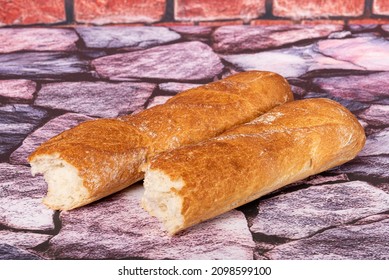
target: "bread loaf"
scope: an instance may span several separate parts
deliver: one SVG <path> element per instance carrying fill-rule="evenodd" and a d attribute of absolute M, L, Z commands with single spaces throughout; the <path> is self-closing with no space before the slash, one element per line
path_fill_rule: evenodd
<path fill-rule="evenodd" d="M 355 117 L 345 108 L 336 102 L 326 99 L 309 99 L 305 100 L 290 102 L 275 108 L 251 122 L 235 127 L 212 139 L 159 154 L 147 164 L 144 182 L 145 190 L 141 205 L 151 214 L 163 222 L 167 231 L 172 234 L 249 202 L 288 184 L 344 163 L 355 157 L 365 144 L 365 137 L 363 129 Z"/>
<path fill-rule="evenodd" d="M 143 178 L 143 172 L 139 169 L 150 157 L 160 152 L 176 148 L 183 145 L 197 142 L 218 135 L 232 126 L 246 122 L 264 113 L 274 107 L 289 101 L 293 99 L 290 87 L 285 79 L 274 73 L 254 71 L 234 75 L 222 80 L 182 92 L 169 100 L 166 104 L 154 107 L 137 114 L 115 119 L 102 119 L 85 122 L 69 130 L 62 133 L 43 144 L 29 156 L 33 174 L 43 173 L 48 186 L 48 192 L 43 202 L 52 209 L 69 210 L 90 203 L 120 190 Z"/>

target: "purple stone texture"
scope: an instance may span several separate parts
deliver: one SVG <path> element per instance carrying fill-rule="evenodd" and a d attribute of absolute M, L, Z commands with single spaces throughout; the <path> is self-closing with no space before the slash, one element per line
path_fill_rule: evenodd
<path fill-rule="evenodd" d="M 250 229 L 252 232 L 257 233 L 291 239 L 297 239 L 304 238 L 324 229 L 342 224 L 371 215 L 381 213 L 389 210 L 389 195 L 365 182 L 359 181 L 354 181 L 343 183 L 337 183 L 329 185 L 320 185 L 307 188 L 284 194 L 265 200 L 261 201 L 258 207 L 258 213 Z"/>
<path fill-rule="evenodd" d="M 205 42 L 209 41 L 209 37 L 213 31 L 212 27 L 208 26 L 173 26 L 169 28 L 178 33 L 185 39 L 191 41 L 201 41 Z"/>
<path fill-rule="evenodd" d="M 389 164 L 389 156 L 366 156 L 362 157 L 359 157 L 330 171 L 336 173 L 344 173 L 356 176 L 362 176 L 369 180 L 373 180 L 376 178 L 383 179 L 387 180 L 388 176 Z"/>
<path fill-rule="evenodd" d="M 41 203 L 42 198 L 46 191 L 46 185 L 42 177 L 38 176 L 33 178 L 30 172 L 30 168 L 24 166 L 12 165 L 5 163 L 0 163 L 0 225 L 7 228 L 16 229 L 29 230 L 50 231 L 54 229 L 54 223 L 53 219 L 54 211 L 49 209 Z"/>
<path fill-rule="evenodd" d="M 108 26 L 104 27 L 77 27 L 76 29 L 83 40 L 87 48 L 110 49 L 120 49 L 124 48 L 128 50 L 137 50 L 164 44 L 180 39 L 180 35 L 164 27 L 151 27 L 137 26 L 133 27 L 117 26 Z"/>
<path fill-rule="evenodd" d="M 348 260 L 353 259 L 366 259 L 371 260 L 378 259 L 382 260 L 389 259 L 389 239 L 386 237 L 389 230 L 389 218 L 380 216 L 382 220 L 370 222 L 367 219 L 366 224 L 358 224 L 344 225 L 326 230 L 311 237 L 289 242 L 278 246 L 264 254 L 271 259 L 314 259 L 323 260 L 327 259 L 331 260 L 344 259 Z"/>
<path fill-rule="evenodd" d="M 26 104 L 9 104 L 7 105 L 0 106 L 0 155 L 7 153 L 18 146 L 28 134 L 36 128 L 45 117 L 47 117 L 47 113 L 45 110 L 36 108 Z"/>
<path fill-rule="evenodd" d="M 140 207 L 140 199 L 144 191 L 142 185 L 135 185 L 115 195 L 101 201 L 76 210 L 61 213 L 62 228 L 59 233 L 50 240 L 48 248 L 45 252 L 39 254 L 47 258 L 68 259 L 96 259 L 127 258 L 131 257 L 153 259 L 253 259 L 254 243 L 244 215 L 240 211 L 233 210 L 218 217 L 188 229 L 173 237 L 169 236 L 162 228 L 161 224 Z"/>
<path fill-rule="evenodd" d="M 88 69 L 88 63 L 80 58 L 78 55 L 70 53 L 58 52 L 24 52 L 20 53 L 12 53 L 0 54 L 0 77 L 11 78 L 19 78 L 43 79 L 64 78 L 73 76 L 87 75 Z"/>
<path fill-rule="evenodd" d="M 372 125 L 379 126 L 389 126 L 389 104 L 387 105 L 372 104 L 369 108 L 365 110 L 360 114 L 359 113 L 359 117 L 363 119 L 367 122 Z"/>
<path fill-rule="evenodd" d="M 71 82 L 51 83 L 42 85 L 42 89 L 38 92 L 37 97 L 34 103 L 36 105 L 53 109 L 57 109 L 66 110 L 97 117 L 115 117 L 129 113 L 143 107 L 146 101 L 150 96 L 156 85 L 145 83 L 132 83 L 126 82 L 122 83 L 92 82 L 83 82 Z"/>
<path fill-rule="evenodd" d="M 28 164 L 27 158 L 29 154 L 33 152 L 39 145 L 60 133 L 77 125 L 83 122 L 88 120 L 92 120 L 93 118 L 84 115 L 73 113 L 67 113 L 51 120 L 41 127 L 37 129 L 32 133 L 26 137 L 21 146 L 11 154 L 10 159 L 11 164 Z"/>
<path fill-rule="evenodd" d="M 0 32 L 0 259 L 119 259 L 123 258 L 174 259 L 388 259 L 389 186 L 388 182 L 389 158 L 388 118 L 389 94 L 389 60 L 388 25 L 366 24 L 353 24 L 346 27 L 336 25 L 230 26 L 216 27 L 204 26 L 134 27 L 112 26 L 82 26 L 59 29 L 55 27 L 3 28 Z M 87 206 L 71 211 L 51 211 L 41 203 L 47 187 L 41 176 L 31 177 L 26 157 L 39 145 L 53 136 L 82 122 L 98 117 L 113 117 L 136 112 L 165 102 L 179 92 L 246 70 L 269 70 L 287 76 L 296 99 L 324 97 L 338 101 L 354 113 L 365 129 L 367 137 L 366 146 L 355 159 L 338 167 L 291 184 L 256 201 L 188 229 L 172 237 L 168 236 L 157 219 L 150 217 L 139 205 L 142 188 L 139 184 Z"/>
<path fill-rule="evenodd" d="M 36 90 L 36 83 L 30 80 L 20 79 L 18 80 L 0 80 L 0 96 L 2 97 L 21 100 L 25 100 L 27 101 L 33 99 L 33 94 Z"/>
<path fill-rule="evenodd" d="M 77 35 L 73 30 L 67 29 L 45 28 L 4 28 L 0 30 L 0 53 L 9 53 L 19 51 L 75 51 L 76 47 L 75 42 L 79 39 Z"/>
<path fill-rule="evenodd" d="M 36 255 L 31 253 L 26 250 L 21 249 L 7 244 L 1 244 L 0 242 L 0 260 L 37 260 L 42 259 Z"/>
<path fill-rule="evenodd" d="M 333 32 L 342 30 L 344 28 L 340 25 L 317 25 L 313 26 L 295 25 L 256 26 L 243 26 L 224 26 L 217 29 L 212 36 L 213 42 L 213 47 L 217 52 L 226 53 L 240 53 L 250 51 L 255 51 L 278 47 L 304 40 L 325 37 Z"/>
<path fill-rule="evenodd" d="M 185 42 L 171 45 L 159 46 L 145 50 L 126 53 L 122 53 L 95 59 L 92 63 L 98 73 L 101 77 L 113 80 L 124 80 L 136 78 L 150 79 L 169 80 L 194 81 L 201 80 L 211 80 L 222 71 L 223 65 L 218 57 L 207 44 L 199 42 Z"/>
<path fill-rule="evenodd" d="M 389 92 L 387 89 L 389 86 L 389 72 L 383 72 L 379 73 L 371 74 L 360 76 L 362 75 L 356 75 L 322 78 L 316 78 L 312 81 L 323 90 L 332 96 L 341 98 L 347 100 L 365 102 L 381 103 L 384 104 L 388 103 Z"/>
<path fill-rule="evenodd" d="M 359 156 L 385 155 L 383 154 L 385 154 L 389 155 L 389 127 L 386 128 L 381 130 L 377 132 L 367 136 L 367 138 L 365 146 L 361 152 L 360 151 Z"/>
<path fill-rule="evenodd" d="M 364 68 L 365 70 L 376 71 L 389 71 L 389 42 L 383 38 L 371 37 L 360 37 L 356 38 L 350 38 L 339 40 L 335 39 L 331 40 L 323 40 L 318 42 L 316 46 L 317 51 L 341 61 L 346 61 Z"/>
<path fill-rule="evenodd" d="M 16 235 L 14 231 L 5 230 L 0 230 L 0 237 L 1 243 L 6 244 L 20 248 L 26 249 L 35 247 L 49 240 L 52 236 L 52 235 L 47 234 L 43 234 L 31 232 L 18 232 Z"/>
<path fill-rule="evenodd" d="M 236 68 L 244 71 L 255 70 L 270 71 L 278 73 L 286 77 L 297 77 L 302 76 L 310 72 L 322 70 L 332 71 L 359 70 L 364 70 L 363 67 L 353 64 L 347 61 L 337 60 L 331 57 L 323 55 L 315 51 L 313 45 L 306 46 L 299 46 L 274 50 L 243 54 L 223 55 L 223 59 L 232 64 Z"/>

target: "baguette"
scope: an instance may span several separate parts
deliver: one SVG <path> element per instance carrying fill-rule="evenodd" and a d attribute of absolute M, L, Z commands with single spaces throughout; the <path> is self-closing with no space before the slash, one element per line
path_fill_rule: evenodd
<path fill-rule="evenodd" d="M 160 154 L 153 158 L 146 167 L 144 184 L 145 190 L 142 200 L 142 207 L 161 221 L 168 232 L 172 234 L 249 202 L 278 189 L 288 184 L 344 163 L 354 158 L 364 145 L 365 141 L 364 130 L 355 117 L 345 108 L 336 102 L 326 99 L 307 99 L 287 103 L 276 108 L 248 123 L 231 129 L 212 139 Z"/>
<path fill-rule="evenodd" d="M 182 92 L 169 100 L 166 104 L 153 107 L 137 114 L 114 119 L 102 119 L 85 122 L 56 136 L 40 146 L 28 158 L 32 168 L 32 174 L 43 173 L 48 186 L 48 192 L 43 201 L 49 208 L 63 210 L 70 210 L 92 202 L 118 191 L 143 178 L 144 174 L 140 167 L 151 157 L 161 152 L 216 136 L 231 127 L 248 121 L 283 103 L 293 100 L 293 96 L 286 80 L 278 74 L 267 72 L 253 71 L 233 75 L 225 79 Z"/>

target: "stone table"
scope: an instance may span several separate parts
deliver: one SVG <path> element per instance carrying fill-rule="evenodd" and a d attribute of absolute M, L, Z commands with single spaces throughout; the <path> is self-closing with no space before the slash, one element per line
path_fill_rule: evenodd
<path fill-rule="evenodd" d="M 357 28 L 329 24 L 319 25 L 188 27 L 148 27 L 0 28 L 0 259 L 389 259 L 389 41 L 386 27 L 377 25 Z M 92 204 L 73 211 L 52 211 L 41 205 L 41 199 L 47 190 L 42 176 L 32 177 L 26 158 L 39 144 L 53 136 L 86 120 L 130 114 L 163 103 L 178 92 L 225 77 L 231 74 L 252 69 L 273 71 L 284 75 L 289 80 L 296 99 L 326 97 L 340 102 L 355 114 L 365 129 L 367 137 L 366 146 L 356 159 L 341 166 L 290 185 L 280 190 L 171 237 L 165 234 L 157 220 L 149 216 L 138 204 L 144 188 L 140 183 Z"/>

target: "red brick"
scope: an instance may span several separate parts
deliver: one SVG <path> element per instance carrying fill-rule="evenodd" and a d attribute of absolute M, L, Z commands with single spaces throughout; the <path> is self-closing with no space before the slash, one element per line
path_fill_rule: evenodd
<path fill-rule="evenodd" d="M 288 17 L 296 19 L 305 18 L 316 18 L 332 16 L 350 16 L 350 17 L 363 15 L 364 10 L 364 0 L 345 0 L 341 1 L 337 0 L 274 0 L 273 5 L 273 15 L 283 17 Z"/>
<path fill-rule="evenodd" d="M 252 20 L 250 23 L 250 25 L 287 25 L 294 24 L 295 22 L 291 20 L 263 20 L 259 19 L 261 20 Z"/>
<path fill-rule="evenodd" d="M 236 20 L 234 21 L 207 21 L 199 22 L 199 26 L 220 26 L 237 25 L 242 25 L 244 23 L 243 20 Z"/>
<path fill-rule="evenodd" d="M 74 0 L 75 12 L 75 18 L 77 22 L 84 22 L 96 24 L 124 23 L 139 22 L 147 22 L 147 23 L 159 21 L 163 18 L 165 10 L 165 0 L 95 0 L 91 1 L 79 0 Z"/>
<path fill-rule="evenodd" d="M 161 23 L 156 23 L 151 25 L 156 26 L 171 27 L 178 26 L 193 26 L 194 24 L 194 22 L 159 22 Z"/>
<path fill-rule="evenodd" d="M 343 25 L 345 24 L 344 20 L 329 20 L 324 19 L 320 20 L 301 20 L 295 23 L 297 23 L 305 25 L 315 25 L 328 24 L 339 25 Z"/>
<path fill-rule="evenodd" d="M 374 0 L 373 5 L 373 12 L 374 14 L 385 15 L 389 15 L 389 1 L 387 0 Z"/>
<path fill-rule="evenodd" d="M 64 0 L 54 0 L 50 1 L 42 0 L 0 0 L 0 25 L 30 24 L 49 23 L 55 23 L 65 21 L 66 18 L 65 13 Z"/>
<path fill-rule="evenodd" d="M 389 19 L 384 19 L 373 18 L 369 19 L 357 19 L 349 20 L 348 23 L 350 25 L 354 24 L 361 25 L 378 24 L 387 24 L 389 23 Z"/>
<path fill-rule="evenodd" d="M 216 1 L 200 0 L 175 0 L 175 19 L 179 20 L 198 21 L 205 21 L 229 19 L 241 19 L 248 22 L 251 19 L 256 18 L 265 13 L 265 0 L 220 0 Z"/>

